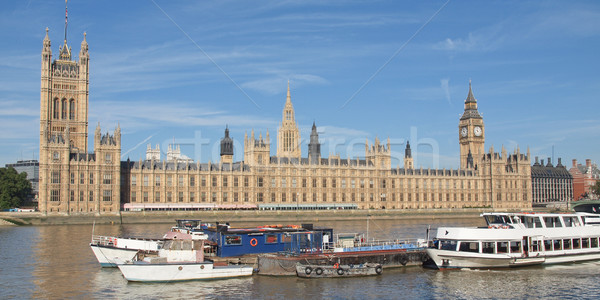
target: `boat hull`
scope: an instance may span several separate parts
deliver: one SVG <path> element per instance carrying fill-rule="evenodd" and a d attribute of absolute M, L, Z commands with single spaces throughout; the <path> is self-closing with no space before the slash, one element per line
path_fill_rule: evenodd
<path fill-rule="evenodd" d="M 203 280 L 211 280 L 231 278 L 247 276 L 251 276 L 254 268 L 247 266 L 220 266 L 214 267 L 213 263 L 209 262 L 201 263 L 178 263 L 155 264 L 149 263 L 137 263 L 119 264 L 118 266 L 123 275 L 128 281 L 143 282 L 167 282 L 180 281 Z"/>
<path fill-rule="evenodd" d="M 305 278 L 335 278 L 346 277 L 369 276 L 381 275 L 383 270 L 382 265 L 378 264 L 352 265 L 308 265 L 296 264 L 296 273 L 298 277 Z"/>
<path fill-rule="evenodd" d="M 117 261 L 131 261 L 136 255 L 139 249 L 127 249 L 107 246 L 95 245 L 90 245 L 91 248 L 98 261 L 102 267 L 117 267 Z"/>
<path fill-rule="evenodd" d="M 341 265 L 357 265 L 369 263 L 379 264 L 386 268 L 391 268 L 409 266 L 421 266 L 428 258 L 423 248 L 409 250 L 375 251 L 355 252 L 351 252 L 328 254 L 300 255 L 272 254 L 262 254 L 258 256 L 258 274 L 270 276 L 296 276 L 296 264 L 299 262 L 307 264 L 322 265 L 329 265 L 333 262 L 337 262 Z"/>
<path fill-rule="evenodd" d="M 441 269 L 450 269 L 473 268 L 483 269 L 500 268 L 509 268 L 536 265 L 545 265 L 580 262 L 596 260 L 600 260 L 600 250 L 583 252 L 583 251 L 550 255 L 545 255 L 541 252 L 537 255 L 529 257 L 517 256 L 510 256 L 506 254 L 487 254 L 463 252 L 434 249 L 426 249 L 427 253 L 435 265 L 429 265 Z"/>
<path fill-rule="evenodd" d="M 432 266 L 442 269 L 478 268 L 505 268 L 541 264 L 546 260 L 542 257 L 522 258 L 518 257 L 514 257 L 507 254 L 487 254 L 467 252 L 461 252 L 448 250 L 430 249 L 425 250 L 435 265 Z"/>

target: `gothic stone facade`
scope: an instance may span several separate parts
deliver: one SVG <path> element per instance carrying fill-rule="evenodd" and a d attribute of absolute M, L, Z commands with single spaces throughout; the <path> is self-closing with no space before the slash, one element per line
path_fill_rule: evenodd
<path fill-rule="evenodd" d="M 51 61 L 50 39 L 46 36 L 42 53 L 42 78 L 40 124 L 40 211 L 48 213 L 117 213 L 123 203 L 209 203 L 221 205 L 256 204 L 352 203 L 363 209 L 438 209 L 480 207 L 495 209 L 531 209 L 531 169 L 529 155 L 516 150 L 509 155 L 503 147 L 499 154 L 491 147 L 488 153 L 484 152 L 484 124 L 470 85 L 463 115 L 458 122 L 461 167 L 455 170 L 414 168 L 409 143 L 405 149 L 404 168 L 392 168 L 389 138 L 386 144 L 376 138 L 372 144 L 365 142 L 365 159 L 344 159 L 337 156 L 322 158 L 315 123 L 313 125 L 307 157 L 302 157 L 299 132 L 288 86 L 288 91 L 277 139 L 277 156 L 271 156 L 270 133 L 244 136 L 244 157 L 242 161 L 233 162 L 233 141 L 227 129 L 221 144 L 221 161 L 217 163 L 202 163 L 172 159 L 162 160 L 156 155 L 149 155 L 147 160 L 120 162 L 120 129 L 101 135 L 99 125 L 95 132 L 93 153 L 87 153 L 88 73 L 89 61 L 88 46 L 84 36 L 78 62 L 71 60 L 70 50 L 65 42 L 58 60 Z"/>
<path fill-rule="evenodd" d="M 38 208 L 41 212 L 69 214 L 78 213 L 114 213 L 120 210 L 120 130 L 118 126 L 113 135 L 107 134 L 101 137 L 100 126 L 96 128 L 94 139 L 94 153 L 87 153 L 88 145 L 89 61 L 88 45 L 84 35 L 78 60 L 71 60 L 71 49 L 65 40 L 60 50 L 58 59 L 52 60 L 51 42 L 46 28 L 46 35 L 43 42 L 41 75 L 40 124 L 39 198 Z"/>

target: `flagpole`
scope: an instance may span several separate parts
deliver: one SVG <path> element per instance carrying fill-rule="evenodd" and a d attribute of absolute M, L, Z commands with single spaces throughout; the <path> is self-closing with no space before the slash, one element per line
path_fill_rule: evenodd
<path fill-rule="evenodd" d="M 64 42 L 66 46 L 67 42 L 67 15 L 68 17 L 67 8 L 67 1 L 69 0 L 65 0 L 65 31 Z"/>

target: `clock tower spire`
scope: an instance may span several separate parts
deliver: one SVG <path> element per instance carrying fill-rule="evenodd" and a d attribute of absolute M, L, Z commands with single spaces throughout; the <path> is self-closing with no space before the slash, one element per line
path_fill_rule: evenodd
<path fill-rule="evenodd" d="M 460 165 L 461 169 L 476 168 L 479 161 L 482 157 L 484 153 L 485 132 L 483 119 L 478 110 L 477 101 L 473 94 L 471 82 L 469 80 L 469 89 L 467 97 L 465 100 L 464 111 L 459 121 L 459 133 L 460 155 Z M 472 156 L 472 163 L 469 163 L 469 156 Z"/>

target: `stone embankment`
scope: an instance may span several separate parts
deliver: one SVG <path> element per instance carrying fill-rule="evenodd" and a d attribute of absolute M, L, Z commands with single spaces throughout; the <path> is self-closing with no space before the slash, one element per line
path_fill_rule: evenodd
<path fill-rule="evenodd" d="M 404 220 L 417 219 L 432 219 L 478 218 L 481 212 L 490 212 L 490 209 L 438 209 L 434 210 L 327 210 L 305 211 L 269 211 L 249 210 L 227 211 L 155 211 L 133 212 L 121 212 L 114 214 L 80 214 L 64 215 L 21 212 L 0 212 L 0 225 L 53 225 L 76 224 L 132 224 L 155 223 L 172 223 L 176 219 L 200 219 L 207 222 L 230 222 L 235 223 L 246 222 L 279 223 L 283 224 L 292 223 L 315 223 L 324 221 L 357 220 L 365 220 L 369 218 L 373 220 L 387 220 L 400 219 Z"/>

